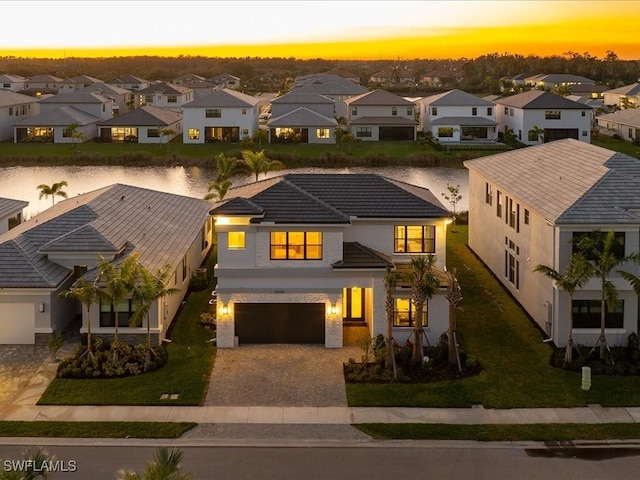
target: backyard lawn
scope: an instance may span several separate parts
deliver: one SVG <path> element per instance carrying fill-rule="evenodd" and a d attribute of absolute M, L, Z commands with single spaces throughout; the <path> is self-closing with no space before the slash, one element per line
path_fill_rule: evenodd
<path fill-rule="evenodd" d="M 588 404 L 601 404 L 605 406 L 640 406 L 640 377 L 593 376 L 591 391 L 581 391 L 581 374 L 550 367 L 549 361 L 552 350 L 550 345 L 542 342 L 543 336 L 518 305 L 467 247 L 467 225 L 459 225 L 455 234 L 448 233 L 447 262 L 449 267 L 457 267 L 463 298 L 458 316 L 458 330 L 462 348 L 479 360 L 484 368 L 480 375 L 464 379 L 424 384 L 346 384 L 349 406 L 468 407 L 479 404 L 487 408 L 566 407 L 584 406 Z"/>

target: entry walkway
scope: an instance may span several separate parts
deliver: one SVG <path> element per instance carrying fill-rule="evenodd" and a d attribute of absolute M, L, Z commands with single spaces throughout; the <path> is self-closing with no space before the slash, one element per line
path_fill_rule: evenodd
<path fill-rule="evenodd" d="M 183 407 L 160 406 L 156 407 L 140 406 L 60 406 L 0 405 L 0 421 L 128 421 L 151 422 L 193 422 L 203 424 L 311 424 L 342 425 L 366 423 L 425 423 L 448 424 L 519 424 L 580 423 L 594 424 L 609 423 L 640 423 L 640 407 L 626 407 L 608 408 L 597 405 L 577 408 L 496 409 L 474 408 L 429 408 L 327 407 L 263 407 L 257 406 Z"/>

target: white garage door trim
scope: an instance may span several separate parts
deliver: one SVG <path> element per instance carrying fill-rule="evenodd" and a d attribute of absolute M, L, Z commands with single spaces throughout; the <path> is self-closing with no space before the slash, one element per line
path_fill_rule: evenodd
<path fill-rule="evenodd" d="M 0 344 L 35 344 L 35 307 L 33 303 L 0 303 Z"/>

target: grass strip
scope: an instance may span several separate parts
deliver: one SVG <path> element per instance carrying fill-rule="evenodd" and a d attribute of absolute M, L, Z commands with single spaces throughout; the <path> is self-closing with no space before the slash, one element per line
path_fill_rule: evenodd
<path fill-rule="evenodd" d="M 153 439 L 178 438 L 198 424 L 190 422 L 75 422 L 51 421 L 36 421 L 32 422 L 22 421 L 1 421 L 0 426 L 0 437 L 53 437 L 76 438 L 148 438 Z"/>

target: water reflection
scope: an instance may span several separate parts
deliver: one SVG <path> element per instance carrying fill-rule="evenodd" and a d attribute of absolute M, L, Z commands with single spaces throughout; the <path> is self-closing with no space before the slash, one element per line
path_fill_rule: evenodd
<path fill-rule="evenodd" d="M 73 167 L 13 167 L 0 169 L 0 197 L 4 197 L 29 201 L 29 205 L 26 210 L 27 219 L 51 206 L 52 199 L 39 199 L 39 192 L 36 187 L 40 184 L 51 184 L 64 180 L 68 181 L 68 186 L 63 190 L 71 197 L 116 183 L 120 183 L 194 197 L 202 198 L 207 191 L 207 185 L 214 180 L 215 170 L 196 167 L 127 167 L 113 166 L 91 167 Z M 446 191 L 447 183 L 460 186 L 460 191 L 463 197 L 457 206 L 460 211 L 468 208 L 468 173 L 466 169 L 455 169 L 442 167 L 428 168 L 402 167 L 381 167 L 379 168 L 350 168 L 332 169 L 310 168 L 294 169 L 266 174 L 268 178 L 289 172 L 294 173 L 374 173 L 428 188 L 439 198 L 444 201 L 441 194 Z M 253 178 L 249 175 L 234 177 L 234 186 L 252 182 Z M 56 197 L 56 203 L 63 199 Z"/>

